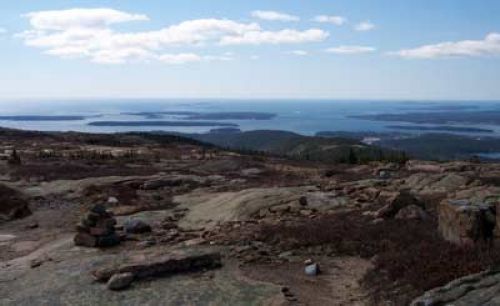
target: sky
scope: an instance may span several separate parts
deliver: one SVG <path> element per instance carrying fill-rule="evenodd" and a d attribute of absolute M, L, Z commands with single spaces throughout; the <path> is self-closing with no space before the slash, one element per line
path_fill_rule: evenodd
<path fill-rule="evenodd" d="M 227 0 L 71 1 L 49 0 L 37 1 L 19 0 L 0 3 L 0 100 L 28 99 L 139 98 L 342 99 L 433 100 L 500 100 L 500 1 L 496 0 L 278 0 Z"/>

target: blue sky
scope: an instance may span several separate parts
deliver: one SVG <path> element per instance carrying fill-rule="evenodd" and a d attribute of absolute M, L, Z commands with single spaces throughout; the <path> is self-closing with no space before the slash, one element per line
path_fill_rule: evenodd
<path fill-rule="evenodd" d="M 3 1 L 0 5 L 0 99 L 37 98 L 148 97 L 155 98 L 192 97 L 215 98 L 301 98 L 451 100 L 455 99 L 500 100 L 500 1 L 494 0 L 379 0 L 237 1 L 233 0 L 143 1 L 35 1 Z"/>

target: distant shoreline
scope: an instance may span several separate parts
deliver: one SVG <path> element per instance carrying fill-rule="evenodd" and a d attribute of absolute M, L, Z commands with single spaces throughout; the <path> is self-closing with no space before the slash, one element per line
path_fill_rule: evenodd
<path fill-rule="evenodd" d="M 84 116 L 52 116 L 32 115 L 15 115 L 11 116 L 0 116 L 0 120 L 11 121 L 78 121 L 86 119 L 86 117 Z"/>
<path fill-rule="evenodd" d="M 410 126 L 396 125 L 390 125 L 386 128 L 393 129 L 403 130 L 418 131 L 437 131 L 460 132 L 464 132 L 487 133 L 494 133 L 494 130 L 488 129 L 468 127 L 450 126 L 439 125 L 437 126 L 420 126 L 414 125 Z"/>
<path fill-rule="evenodd" d="M 99 126 L 117 127 L 119 126 L 128 127 L 132 126 L 135 127 L 148 126 L 146 127 L 155 126 L 184 127 L 238 127 L 238 125 L 233 123 L 212 122 L 208 121 L 95 121 L 87 124 L 93 126 Z"/>

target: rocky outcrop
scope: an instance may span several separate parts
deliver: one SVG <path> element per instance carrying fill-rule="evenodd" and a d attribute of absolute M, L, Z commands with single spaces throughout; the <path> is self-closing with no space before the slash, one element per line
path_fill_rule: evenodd
<path fill-rule="evenodd" d="M 422 296 L 414 300 L 410 306 L 427 306 L 450 305 L 458 306 L 479 305 L 500 305 L 500 295 L 497 293 L 500 292 L 500 270 L 491 270 L 484 272 L 471 275 L 455 280 L 442 287 L 436 288 L 427 292 Z"/>
<path fill-rule="evenodd" d="M 335 209 L 346 205 L 346 199 L 343 197 L 339 197 L 334 193 L 319 191 L 317 187 L 313 186 L 295 187 L 257 188 L 251 188 L 235 192 L 225 192 L 207 193 L 206 191 L 196 192 L 174 197 L 174 202 L 179 203 L 179 208 L 190 208 L 186 215 L 180 222 L 180 226 L 188 228 L 198 227 L 202 226 L 208 228 L 215 226 L 216 222 L 239 221 L 247 220 L 258 217 L 260 218 L 270 215 L 278 214 L 282 211 L 294 211 L 298 212 L 307 208 L 307 210 L 324 211 Z M 299 200 L 303 197 L 306 197 L 307 206 L 302 205 L 306 202 Z"/>
<path fill-rule="evenodd" d="M 28 206 L 28 202 L 24 198 L 21 193 L 15 190 L 4 185 L 0 185 L 0 222 L 5 221 L 22 218 L 32 214 Z"/>
<path fill-rule="evenodd" d="M 209 185 L 214 182 L 224 180 L 224 176 L 214 176 L 216 175 L 208 176 L 186 175 L 171 175 L 169 176 L 164 176 L 146 181 L 142 184 L 141 189 L 146 190 L 156 190 L 169 187 L 177 187 L 182 186 L 191 188 L 195 188 L 199 186 Z"/>
<path fill-rule="evenodd" d="M 125 221 L 123 226 L 126 233 L 136 234 L 140 234 L 144 233 L 151 232 L 151 226 L 143 220 L 131 218 L 132 219 L 128 219 Z"/>
<path fill-rule="evenodd" d="M 394 194 L 389 200 L 387 204 L 377 211 L 376 216 L 379 218 L 393 218 L 403 209 L 410 206 L 423 207 L 423 204 L 410 193 L 409 190 L 402 190 L 399 192 Z"/>
<path fill-rule="evenodd" d="M 487 203 L 475 203 L 465 200 L 443 200 L 438 207 L 439 231 L 443 238 L 451 242 L 461 245 L 470 245 L 482 241 L 492 241 L 496 224 L 495 205 Z"/>
<path fill-rule="evenodd" d="M 134 274 L 128 272 L 126 273 L 122 273 L 113 275 L 108 281 L 107 284 L 107 288 L 111 290 L 122 290 L 130 286 L 134 279 Z"/>
<path fill-rule="evenodd" d="M 222 265 L 219 252 L 203 251 L 202 252 L 190 254 L 183 253 L 159 254 L 146 254 L 137 258 L 133 258 L 118 265 L 106 267 L 96 270 L 92 273 L 95 279 L 100 282 L 107 282 L 115 275 L 122 275 L 126 273 L 130 273 L 134 279 L 140 279 L 152 277 L 165 276 L 181 273 L 194 272 L 202 270 L 218 268 Z"/>
<path fill-rule="evenodd" d="M 419 206 L 413 204 L 400 209 L 399 212 L 395 215 L 395 219 L 406 220 L 423 220 L 427 218 L 428 216 L 426 212 Z"/>
<path fill-rule="evenodd" d="M 415 160 L 412 160 L 407 162 L 406 167 L 409 171 L 422 172 L 435 173 L 439 173 L 443 172 L 443 168 L 440 164 L 432 162 L 427 162 Z"/>

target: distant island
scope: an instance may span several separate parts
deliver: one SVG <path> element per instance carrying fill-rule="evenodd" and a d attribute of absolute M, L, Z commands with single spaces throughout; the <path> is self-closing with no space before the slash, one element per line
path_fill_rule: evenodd
<path fill-rule="evenodd" d="M 238 125 L 233 123 L 226 123 L 206 121 L 195 121 L 197 122 L 189 121 L 97 121 L 88 123 L 88 125 L 93 126 L 100 126 L 117 127 L 121 126 L 126 127 L 156 126 L 181 127 L 208 127 L 212 126 L 216 127 L 219 126 L 234 127 L 238 127 Z"/>
<path fill-rule="evenodd" d="M 268 120 L 273 119 L 277 115 L 272 113 L 256 112 L 225 112 L 203 113 L 187 111 L 160 111 L 156 112 L 131 112 L 121 113 L 124 115 L 142 116 L 148 119 L 156 119 L 161 118 L 165 115 L 170 116 L 180 116 L 187 120 Z"/>
<path fill-rule="evenodd" d="M 163 118 L 164 115 L 177 116 L 186 116 L 198 114 L 199 113 L 187 111 L 159 111 L 157 112 L 124 112 L 120 114 L 124 115 L 137 116 L 141 116 L 147 119 L 156 119 Z"/>
<path fill-rule="evenodd" d="M 433 105 L 428 107 L 420 108 L 423 110 L 433 110 L 450 111 L 469 110 L 473 109 L 477 109 L 480 108 L 476 105 L 453 105 L 441 104 L 439 105 Z"/>
<path fill-rule="evenodd" d="M 209 133 L 214 134 L 221 134 L 236 133 L 240 133 L 242 132 L 241 129 L 232 127 L 227 127 L 223 128 L 219 128 L 211 129 L 209 132 Z"/>
<path fill-rule="evenodd" d="M 410 126 L 398 125 L 390 125 L 386 128 L 393 129 L 403 130 L 420 131 L 441 131 L 458 132 L 462 132 L 485 133 L 493 133 L 494 131 L 490 129 L 477 128 L 471 127 L 446 126 L 445 125 L 433 126 L 422 126 L 414 125 Z"/>
<path fill-rule="evenodd" d="M 218 112 L 216 113 L 203 113 L 188 116 L 186 119 L 191 120 L 249 120 L 268 120 L 273 119 L 277 115 L 272 113 L 250 112 Z"/>
<path fill-rule="evenodd" d="M 53 116 L 33 115 L 15 115 L 11 116 L 0 116 L 0 120 L 11 121 L 74 121 L 83 120 L 87 117 L 83 116 Z"/>
<path fill-rule="evenodd" d="M 351 118 L 380 121 L 394 121 L 416 123 L 420 124 L 424 123 L 437 124 L 462 123 L 463 124 L 489 124 L 500 125 L 500 110 L 490 110 L 488 111 L 464 111 L 442 112 L 416 112 L 397 114 L 390 114 L 362 115 L 358 115 L 348 116 Z"/>

